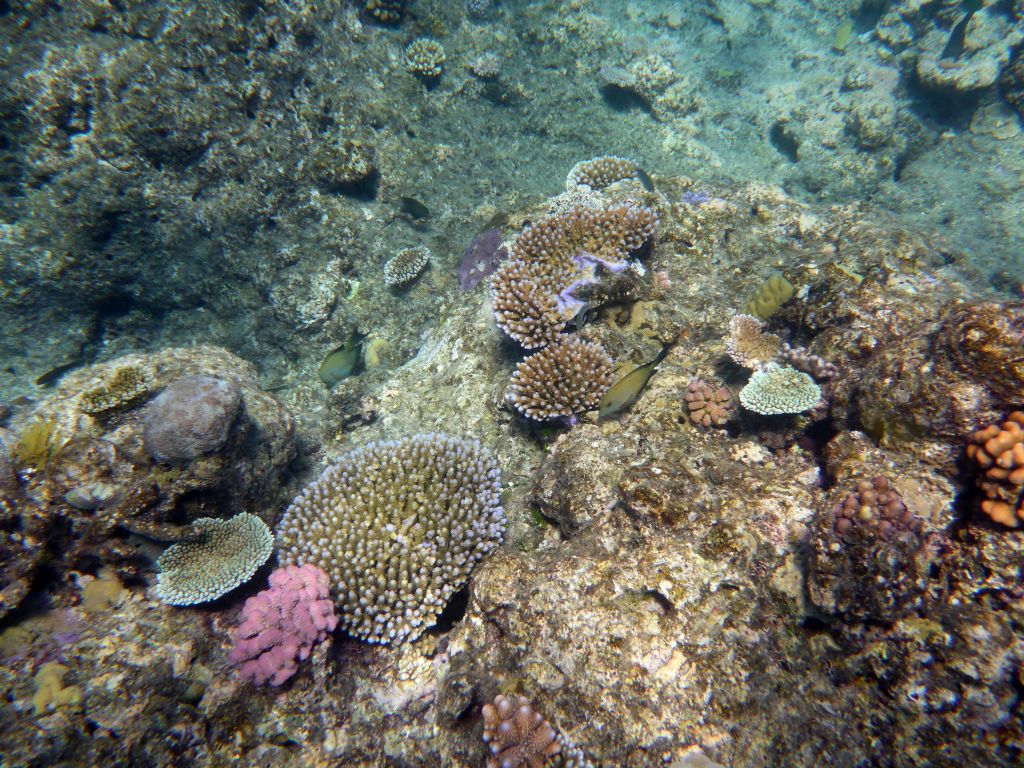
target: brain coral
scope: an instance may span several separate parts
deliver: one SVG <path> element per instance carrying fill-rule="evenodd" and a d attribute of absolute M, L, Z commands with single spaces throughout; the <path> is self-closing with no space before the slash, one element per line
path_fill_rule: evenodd
<path fill-rule="evenodd" d="M 570 417 L 597 408 L 602 397 L 612 383 L 613 369 L 612 360 L 600 345 L 573 338 L 550 346 L 526 358 L 519 363 L 512 377 L 511 399 L 517 410 L 532 419 L 541 420 Z"/>
<path fill-rule="evenodd" d="M 247 581 L 269 557 L 273 548 L 273 536 L 264 522 L 256 516 L 246 512 L 229 519 L 200 518 L 194 522 L 195 535 L 174 544 L 164 551 L 157 561 L 158 574 L 155 594 L 166 603 L 173 605 L 189 605 L 213 600 Z"/>
<path fill-rule="evenodd" d="M 770 363 L 764 368 L 754 373 L 739 395 L 740 402 L 746 409 L 762 415 L 796 414 L 813 408 L 821 399 L 821 390 L 810 376 L 791 367 Z"/>
<path fill-rule="evenodd" d="M 161 462 L 189 461 L 203 454 L 218 450 L 224 445 L 230 428 L 239 409 L 241 395 L 238 385 L 231 381 L 207 375 L 186 375 L 172 382 L 148 406 L 143 418 L 143 440 L 148 453 Z"/>
<path fill-rule="evenodd" d="M 568 322 L 578 311 L 580 304 L 572 294 L 574 288 L 596 281 L 596 270 L 598 263 L 614 272 L 623 269 L 631 252 L 638 250 L 654 233 L 658 217 L 650 209 L 629 204 L 620 204 L 606 207 L 575 206 L 525 228 L 513 243 L 510 255 L 492 276 L 493 310 L 498 326 L 527 349 L 537 349 L 555 341 Z"/>
<path fill-rule="evenodd" d="M 369 642 L 384 643 L 414 639 L 436 620 L 454 592 L 466 582 L 475 564 L 500 543 L 507 522 L 500 501 L 500 471 L 490 453 L 476 442 L 440 434 L 423 434 L 396 441 L 376 442 L 345 455 L 305 488 L 285 512 L 276 532 L 282 564 L 314 564 L 329 575 L 342 629 Z"/>

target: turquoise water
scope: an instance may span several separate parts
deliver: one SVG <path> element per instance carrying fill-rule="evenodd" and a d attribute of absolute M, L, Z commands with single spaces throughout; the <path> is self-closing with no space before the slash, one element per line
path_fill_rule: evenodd
<path fill-rule="evenodd" d="M 776 0 L 511 2 L 245 0 L 217 3 L 0 0 L 0 679 L 4 691 L 0 765 L 485 765 L 518 694 L 550 724 L 535 737 L 551 765 L 1010 765 L 1021 759 L 1021 494 L 1013 412 L 1024 410 L 1024 7 L 1019 0 Z M 243 607 L 283 562 L 321 566 L 340 615 L 271 688 L 240 679 L 230 652 Z M 193 590 L 210 602 L 168 606 L 156 587 L 160 553 L 194 539 L 200 518 L 246 566 L 230 565 Z M 292 501 L 332 464 L 350 468 L 351 495 L 324 519 L 293 523 L 316 533 L 302 551 L 271 551 L 270 538 Z M 597 408 L 612 384 L 656 358 L 658 371 L 613 407 Z M 888 532 L 854 545 L 844 539 L 858 510 Z M 457 524 L 423 507 L 459 486 Z M 228 534 L 229 521 L 244 511 L 263 520 L 259 533 Z M 416 474 L 421 460 L 455 474 L 447 485 Z M 214 544 L 176 580 L 218 558 Z M 482 494 L 487 523 L 471 522 Z"/>

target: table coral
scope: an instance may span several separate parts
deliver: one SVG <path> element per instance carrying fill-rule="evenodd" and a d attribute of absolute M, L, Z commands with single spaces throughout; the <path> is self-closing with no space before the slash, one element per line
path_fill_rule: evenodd
<path fill-rule="evenodd" d="M 764 368 L 754 373 L 747 385 L 740 392 L 739 399 L 744 408 L 762 415 L 796 414 L 813 408 L 821 399 L 821 390 L 810 376 L 791 367 L 771 363 Z"/>
<path fill-rule="evenodd" d="M 314 565 L 302 565 L 276 569 L 269 577 L 270 588 L 247 599 L 242 612 L 242 622 L 233 633 L 234 646 L 228 655 L 229 662 L 239 666 L 241 676 L 258 685 L 269 683 L 274 686 L 281 685 L 297 671 L 297 661 L 307 659 L 314 646 L 325 641 L 338 622 L 329 594 L 328 576 Z"/>
<path fill-rule="evenodd" d="M 1024 519 L 1024 411 L 1013 411 L 1001 425 L 990 425 L 972 434 L 967 449 L 967 455 L 981 471 L 978 481 L 978 485 L 985 497 L 981 502 L 981 510 L 994 521 L 1009 527 L 1019 527 Z"/>

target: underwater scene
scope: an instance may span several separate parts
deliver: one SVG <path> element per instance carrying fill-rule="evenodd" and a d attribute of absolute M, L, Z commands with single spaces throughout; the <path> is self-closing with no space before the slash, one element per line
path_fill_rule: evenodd
<path fill-rule="evenodd" d="M 1024 765 L 1024 0 L 0 0 L 0 768 L 101 767 L 156 768 L 626 768 L 983 767 Z"/>

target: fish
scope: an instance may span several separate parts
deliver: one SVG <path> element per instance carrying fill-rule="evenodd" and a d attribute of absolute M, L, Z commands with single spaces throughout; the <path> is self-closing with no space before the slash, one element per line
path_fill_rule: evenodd
<path fill-rule="evenodd" d="M 967 28 L 973 16 L 984 4 L 979 0 L 964 0 L 961 4 L 965 14 L 954 26 L 950 36 L 939 57 L 940 60 L 949 59 L 958 59 L 963 53 L 965 49 Z"/>
<path fill-rule="evenodd" d="M 343 344 L 336 348 L 327 355 L 319 367 L 318 375 L 320 379 L 328 388 L 332 388 L 343 379 L 356 374 L 362 358 L 362 341 L 365 337 L 354 330 Z"/>
<path fill-rule="evenodd" d="M 64 374 L 73 369 L 82 365 L 83 361 L 79 359 L 62 364 L 51 369 L 39 376 L 35 381 L 36 385 L 43 386 L 49 386 L 57 382 Z"/>
<path fill-rule="evenodd" d="M 406 196 L 400 196 L 400 210 L 414 219 L 419 220 L 429 218 L 431 214 L 427 206 L 415 198 Z"/>
<path fill-rule="evenodd" d="M 837 28 L 832 46 L 835 51 L 840 52 L 845 50 L 849 43 L 853 32 L 853 24 L 852 20 L 847 19 Z"/>
<path fill-rule="evenodd" d="M 648 192 L 655 192 L 655 187 L 654 182 L 647 172 L 638 166 L 636 166 L 635 171 L 637 177 L 644 189 Z"/>
<path fill-rule="evenodd" d="M 650 379 L 656 371 L 658 365 L 663 361 L 670 351 L 672 344 L 667 343 L 653 360 L 632 370 L 612 386 L 605 394 L 600 401 L 598 419 L 602 420 L 622 410 L 633 403 L 638 397 Z"/>

